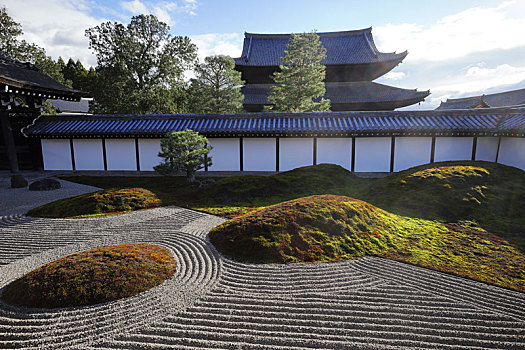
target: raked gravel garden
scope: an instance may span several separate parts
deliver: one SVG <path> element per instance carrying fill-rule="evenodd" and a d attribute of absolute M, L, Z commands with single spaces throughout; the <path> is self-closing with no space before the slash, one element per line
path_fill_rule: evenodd
<path fill-rule="evenodd" d="M 175 275 L 160 285 L 135 296 L 111 302 L 89 306 L 49 309 L 31 309 L 0 303 L 0 348 L 85 349 L 390 349 L 422 348 L 441 349 L 512 349 L 525 348 L 525 294 L 379 257 L 367 257 L 340 262 L 311 264 L 253 264 L 237 262 L 224 257 L 211 245 L 207 233 L 226 219 L 174 206 L 170 206 L 120 215 L 85 219 L 50 219 L 27 217 L 22 212 L 2 211 L 0 219 L 0 288 L 40 266 L 69 254 L 103 245 L 140 242 L 156 244 L 169 249 L 177 262 Z M 90 187 L 62 181 L 63 189 L 49 192 L 47 201 L 92 191 Z M 10 207 L 9 201 L 22 202 L 24 197 L 2 187 L 3 206 Z"/>

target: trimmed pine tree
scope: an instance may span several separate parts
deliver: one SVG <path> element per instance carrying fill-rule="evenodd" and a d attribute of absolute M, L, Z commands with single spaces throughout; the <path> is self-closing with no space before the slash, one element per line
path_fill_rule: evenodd
<path fill-rule="evenodd" d="M 280 66 L 280 71 L 275 72 L 272 77 L 276 85 L 272 86 L 267 100 L 270 106 L 267 106 L 267 110 L 278 112 L 321 112 L 330 110 L 330 100 L 322 98 L 326 92 L 324 80 L 326 72 L 325 71 L 326 67 L 320 63 L 326 56 L 326 50 L 321 44 L 319 37 L 314 31 L 310 33 L 292 34 Z"/>

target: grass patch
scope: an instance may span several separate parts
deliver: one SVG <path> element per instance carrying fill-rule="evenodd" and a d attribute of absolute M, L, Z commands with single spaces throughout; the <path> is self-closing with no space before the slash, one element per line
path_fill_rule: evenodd
<path fill-rule="evenodd" d="M 161 202 L 153 192 L 142 188 L 124 188 L 120 189 L 108 189 L 56 201 L 33 209 L 27 213 L 31 216 L 57 218 L 70 218 L 93 217 L 111 215 L 138 210 L 152 208 L 160 206 Z"/>
<path fill-rule="evenodd" d="M 100 247 L 70 255 L 54 261 L 40 267 L 8 285 L 0 297 L 7 303 L 26 307 L 43 308 L 70 307 L 95 304 L 119 299 L 132 296 L 158 285 L 175 273 L 175 261 L 169 250 L 160 246 L 142 243 L 135 244 L 125 244 Z"/>
<path fill-rule="evenodd" d="M 438 222 L 395 215 L 365 202 L 342 196 L 323 195 L 302 198 L 278 204 L 240 216 L 213 229 L 210 233 L 210 240 L 223 254 L 242 261 L 264 263 L 284 263 L 337 261 L 369 255 L 381 256 L 525 292 L 525 255 L 506 241 L 482 229 L 472 222 L 462 222 L 458 224 L 444 224 Z"/>

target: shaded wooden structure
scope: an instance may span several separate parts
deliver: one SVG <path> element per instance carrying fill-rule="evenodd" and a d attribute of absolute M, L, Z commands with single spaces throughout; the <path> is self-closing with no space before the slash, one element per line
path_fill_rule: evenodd
<path fill-rule="evenodd" d="M 2 130 L 2 137 L 0 141 L 0 152 L 2 161 L 0 165 L 2 169 L 8 169 L 13 173 L 18 173 L 20 168 L 19 155 L 22 160 L 22 168 L 41 168 L 40 145 L 25 138 L 19 131 L 23 125 L 27 125 L 29 120 L 33 120 L 40 115 L 42 105 L 46 99 L 60 99 L 72 101 L 78 101 L 85 93 L 66 87 L 39 71 L 38 67 L 28 63 L 23 63 L 7 57 L 0 56 L 0 119 Z"/>
<path fill-rule="evenodd" d="M 327 49 L 326 58 L 320 62 L 326 66 L 326 93 L 324 97 L 330 99 L 333 111 L 372 110 L 389 110 L 414 104 L 422 101 L 429 95 L 431 91 L 420 91 L 393 87 L 371 82 L 375 79 L 387 73 L 401 63 L 408 54 L 407 50 L 401 53 L 383 53 L 378 50 L 374 42 L 371 28 L 358 30 L 318 33 L 321 43 Z M 236 69 L 242 73 L 242 79 L 247 83 L 241 90 L 245 96 L 244 107 L 249 112 L 259 112 L 267 102 L 269 88 L 273 82 L 270 76 L 279 69 L 281 58 L 285 56 L 286 45 L 289 41 L 291 34 L 263 34 L 245 33 L 242 55 L 235 59 Z"/>

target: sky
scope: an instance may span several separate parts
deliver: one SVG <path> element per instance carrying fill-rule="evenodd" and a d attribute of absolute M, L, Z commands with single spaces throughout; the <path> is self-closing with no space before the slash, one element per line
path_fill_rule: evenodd
<path fill-rule="evenodd" d="M 198 47 L 201 60 L 208 55 L 225 54 L 234 57 L 240 56 L 244 32 L 259 33 L 300 33 L 315 30 L 319 32 L 352 30 L 371 27 L 376 45 L 381 52 L 401 52 L 408 49 L 409 54 L 401 64 L 375 82 L 405 88 L 431 91 L 425 102 L 404 109 L 434 109 L 445 99 L 485 94 L 525 88 L 525 0 L 504 1 L 490 0 L 437 0 L 431 1 L 393 0 L 316 0 L 175 0 L 0 0 L 0 6 L 6 6 L 9 15 L 22 25 L 25 39 L 44 47 L 49 56 L 78 59 L 87 66 L 96 66 L 96 58 L 89 49 L 84 30 L 110 20 L 128 24 L 132 16 L 143 13 L 151 13 L 170 26 L 172 35 L 189 36 Z"/>

